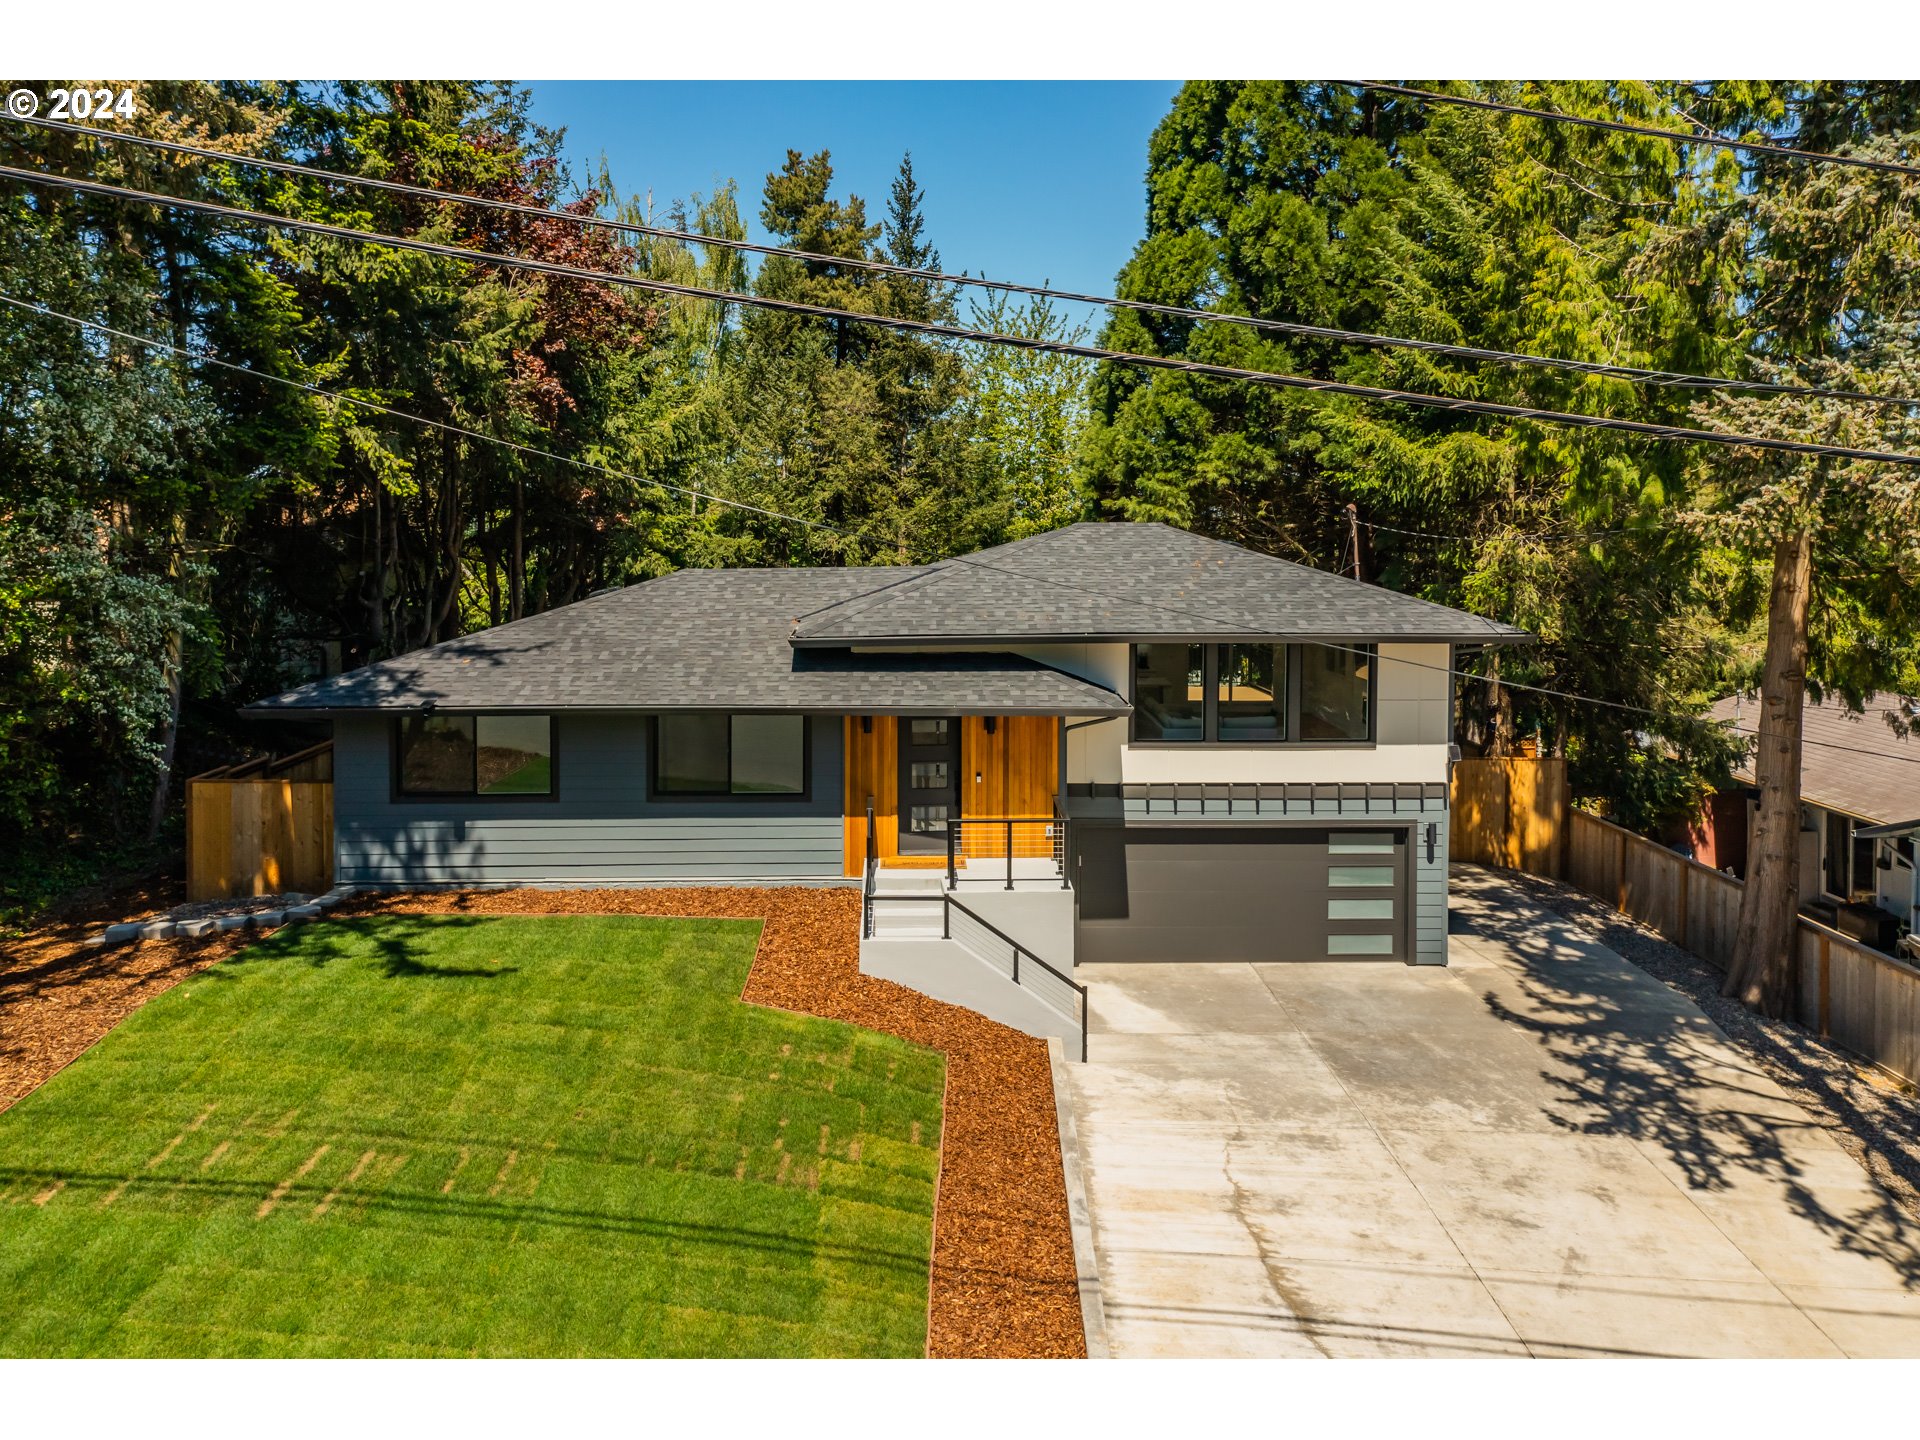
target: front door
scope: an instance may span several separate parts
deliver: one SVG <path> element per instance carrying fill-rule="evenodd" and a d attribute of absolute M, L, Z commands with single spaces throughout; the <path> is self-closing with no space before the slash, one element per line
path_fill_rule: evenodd
<path fill-rule="evenodd" d="M 948 819 L 959 817 L 960 725 L 956 718 L 921 718 L 901 719 L 899 745 L 900 777 L 900 810 L 899 849 L 902 854 L 945 853 Z"/>

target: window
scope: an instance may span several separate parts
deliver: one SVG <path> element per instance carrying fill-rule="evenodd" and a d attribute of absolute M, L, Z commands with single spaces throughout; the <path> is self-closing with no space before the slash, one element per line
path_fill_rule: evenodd
<path fill-rule="evenodd" d="M 1288 646 L 1280 645 L 1234 645 L 1219 646 L 1215 685 L 1219 740 L 1234 743 L 1277 741 L 1288 738 L 1287 725 Z"/>
<path fill-rule="evenodd" d="M 1204 727 L 1205 697 L 1203 668 L 1205 646 L 1189 644 L 1148 644 L 1135 647 L 1134 735 L 1136 739 L 1166 741 L 1199 741 L 1206 738 Z"/>
<path fill-rule="evenodd" d="M 1153 643 L 1135 645 L 1132 740 L 1153 743 L 1208 742 L 1229 744 L 1366 742 L 1372 740 L 1374 655 L 1372 646 Z"/>
<path fill-rule="evenodd" d="M 1358 647 L 1340 648 L 1312 645 L 1301 646 L 1300 722 L 1299 733 L 1303 740 L 1365 740 L 1370 734 L 1370 699 L 1371 653 L 1355 653 Z"/>
<path fill-rule="evenodd" d="M 807 792 L 807 734 L 805 717 L 794 715 L 687 713 L 659 715 L 655 726 L 653 789 L 659 796 L 804 796 Z"/>
<path fill-rule="evenodd" d="M 549 715 L 499 714 L 427 714 L 406 717 L 398 723 L 396 742 L 396 789 L 405 796 L 525 797 L 554 795 L 552 721 Z"/>

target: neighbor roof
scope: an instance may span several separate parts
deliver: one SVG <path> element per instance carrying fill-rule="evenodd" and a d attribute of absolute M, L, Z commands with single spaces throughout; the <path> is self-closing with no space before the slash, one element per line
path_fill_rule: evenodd
<path fill-rule="evenodd" d="M 1114 714 L 1129 709 L 1124 699 L 1103 687 L 1011 654 L 855 655 L 850 650 L 798 652 L 787 641 L 797 617 L 871 591 L 882 571 L 870 569 L 772 569 L 764 570 L 686 570 L 324 679 L 246 707 L 250 715 L 319 715 L 340 712 L 417 709 L 429 704 L 450 709 L 501 710 L 601 709 L 616 710 L 710 709 L 871 713 Z"/>
<path fill-rule="evenodd" d="M 1475 643 L 1511 643 L 1532 638 L 1515 627 L 1157 523 L 1087 522 L 928 566 L 873 572 L 866 592 L 841 598 L 803 617 L 792 635 L 796 647 L 821 646 L 1169 639 L 1376 640 L 1397 639 Z"/>
<path fill-rule="evenodd" d="M 1920 741 L 1897 734 L 1886 719 L 1891 714 L 1910 724 L 1920 717 L 1920 702 L 1889 693 L 1866 696 L 1865 714 L 1851 714 L 1836 695 L 1817 703 L 1809 696 L 1803 711 L 1802 796 L 1806 802 L 1872 822 L 1902 821 L 1920 814 Z M 1761 706 L 1755 697 L 1735 694 L 1714 704 L 1711 715 L 1748 733 L 1757 730 Z M 1751 758 L 1735 768 L 1735 777 L 1745 783 L 1756 782 Z"/>

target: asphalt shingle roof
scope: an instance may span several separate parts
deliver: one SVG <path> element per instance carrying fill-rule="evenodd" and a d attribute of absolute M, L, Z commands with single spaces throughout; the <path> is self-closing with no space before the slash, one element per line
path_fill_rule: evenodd
<path fill-rule="evenodd" d="M 1010 653 L 855 653 L 855 647 L 993 646 L 1104 639 L 1424 640 L 1495 644 L 1531 638 L 1515 627 L 1157 524 L 1086 523 L 934 565 L 853 569 L 689 570 L 305 685 L 247 707 L 255 715 L 417 707 L 430 703 L 452 709 L 747 709 L 869 713 L 1124 713 L 1125 699 L 1102 687 Z"/>
<path fill-rule="evenodd" d="M 1886 719 L 1890 713 L 1911 726 L 1920 714 L 1912 699 L 1884 693 L 1866 697 L 1864 714 L 1851 714 L 1837 696 L 1816 704 L 1809 696 L 1803 712 L 1802 797 L 1811 804 L 1875 822 L 1905 821 L 1920 817 L 1920 737 L 1898 735 Z M 1756 697 L 1737 695 L 1718 700 L 1710 712 L 1715 719 L 1733 724 L 1744 733 L 1758 729 L 1761 705 Z M 1735 778 L 1751 784 L 1755 778 L 1751 759 L 1735 768 Z"/>
<path fill-rule="evenodd" d="M 805 710 L 840 713 L 1037 713 L 1091 715 L 1126 712 L 1126 702 L 1107 689 L 1010 654 L 856 655 L 847 649 L 798 652 L 787 641 L 796 617 L 871 590 L 897 572 L 871 569 L 686 570 L 305 685 L 247 707 L 255 715 L 416 708 L 429 702 L 448 709 L 668 709 Z"/>
<path fill-rule="evenodd" d="M 796 646 L 1164 638 L 1311 640 L 1409 639 L 1496 643 L 1530 640 L 1526 632 L 1488 619 L 1156 523 L 1088 522 L 910 571 L 881 572 L 867 593 L 837 601 L 803 618 L 792 639 Z"/>

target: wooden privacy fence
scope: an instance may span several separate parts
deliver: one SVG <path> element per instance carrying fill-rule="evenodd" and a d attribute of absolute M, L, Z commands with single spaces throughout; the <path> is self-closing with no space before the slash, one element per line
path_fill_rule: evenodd
<path fill-rule="evenodd" d="M 296 891 L 315 894 L 331 888 L 333 873 L 333 811 L 332 750 L 330 741 L 280 760 L 268 759 L 217 769 L 189 780 L 187 790 L 187 895 L 193 901 Z"/>
<path fill-rule="evenodd" d="M 1724 972 L 1733 956 L 1743 883 L 1583 811 L 1567 814 L 1566 880 L 1659 932 L 1665 938 Z M 1920 1083 L 1920 971 L 1802 916 L 1797 933 L 1799 974 L 1795 1019 L 1908 1082 Z"/>
<path fill-rule="evenodd" d="M 1453 860 L 1510 868 L 1556 878 L 1563 872 L 1569 797 L 1566 761 L 1562 758 L 1511 757 L 1457 761 L 1453 767 L 1450 804 L 1450 855 Z"/>

